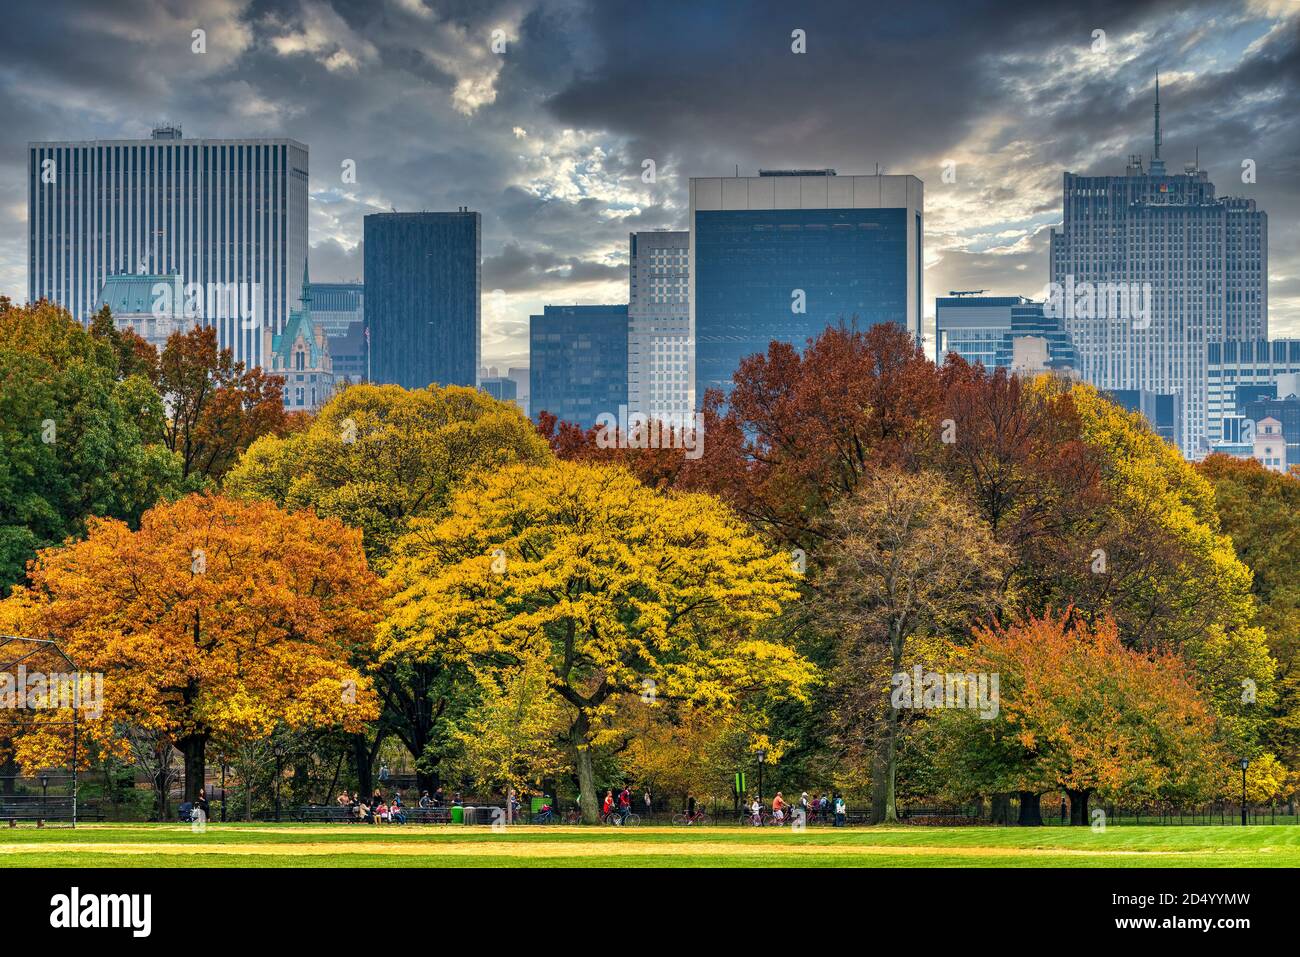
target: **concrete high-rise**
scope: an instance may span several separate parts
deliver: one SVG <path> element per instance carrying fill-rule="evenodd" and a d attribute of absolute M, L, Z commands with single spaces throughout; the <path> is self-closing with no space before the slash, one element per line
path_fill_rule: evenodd
<path fill-rule="evenodd" d="M 694 355 L 690 333 L 688 262 L 690 237 L 688 232 L 663 230 L 631 233 L 629 237 L 628 374 L 628 411 L 670 417 L 690 414 L 694 408 Z"/>
<path fill-rule="evenodd" d="M 372 382 L 397 384 L 409 388 L 424 388 L 431 384 L 477 386 L 481 354 L 481 214 L 463 209 L 456 212 L 384 213 L 364 217 L 364 293 L 366 325 L 370 333 L 370 370 Z"/>
<path fill-rule="evenodd" d="M 167 293 L 150 310 L 216 326 L 219 344 L 249 365 L 263 365 L 263 326 L 278 335 L 301 297 L 301 283 L 307 252 L 308 147 L 291 139 L 183 139 L 179 126 L 154 128 L 151 138 L 28 143 L 28 299 L 44 298 L 62 306 L 81 322 L 87 320 L 109 277 L 129 274 L 177 276 L 184 302 Z"/>
<path fill-rule="evenodd" d="M 1053 295 L 1064 307 L 1063 314 L 1078 353 L 1082 378 L 1104 388 L 1178 395 L 1182 413 L 1177 445 L 1188 457 L 1199 458 L 1208 450 L 1208 354 L 1212 344 L 1267 338 L 1267 217 L 1251 199 L 1218 198 L 1206 172 L 1192 162 L 1179 173 L 1169 173 L 1160 155 L 1161 137 L 1157 80 L 1154 150 L 1146 169 L 1140 156 L 1131 156 L 1124 176 L 1086 176 L 1064 173 L 1063 224 L 1051 234 L 1050 264 Z"/>
<path fill-rule="evenodd" d="M 700 403 L 707 388 L 730 392 L 733 374 L 746 356 L 766 351 L 773 340 L 799 347 L 840 321 L 863 329 L 882 322 L 895 322 L 920 340 L 922 308 L 923 183 L 911 175 L 837 176 L 834 170 L 779 170 L 751 177 L 693 178 L 690 182 L 690 334 L 695 344 L 695 403 Z"/>

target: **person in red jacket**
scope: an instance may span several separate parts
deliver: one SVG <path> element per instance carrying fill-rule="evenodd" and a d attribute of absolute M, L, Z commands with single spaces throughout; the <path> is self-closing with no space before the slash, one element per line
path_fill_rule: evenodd
<path fill-rule="evenodd" d="M 611 813 L 614 807 L 614 798 L 613 798 L 612 789 L 607 791 L 602 807 L 602 815 L 607 816 Z"/>

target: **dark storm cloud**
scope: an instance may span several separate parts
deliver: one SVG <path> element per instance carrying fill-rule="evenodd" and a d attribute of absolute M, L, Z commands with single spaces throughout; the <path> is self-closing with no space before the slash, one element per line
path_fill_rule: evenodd
<path fill-rule="evenodd" d="M 1270 214 L 1274 331 L 1300 333 L 1296 215 L 1300 208 L 1300 124 L 1296 124 L 1300 16 L 1274 20 L 1247 2 L 952 3 L 646 3 L 640 0 L 145 0 L 29 0 L 8 6 L 0 58 L 0 289 L 25 294 L 25 149 L 27 140 L 140 136 L 162 117 L 183 123 L 187 136 L 289 135 L 310 145 L 312 274 L 320 280 L 360 276 L 362 221 L 369 212 L 469 207 L 483 213 L 484 290 L 500 289 L 485 338 L 486 358 L 519 360 L 527 315 L 546 303 L 626 298 L 626 238 L 629 230 L 686 227 L 687 178 L 781 166 L 913 172 L 927 182 L 927 300 L 951 287 L 1033 294 L 1046 280 L 1046 226 L 1059 219 L 1061 171 L 1121 173 L 1126 153 L 1150 151 L 1152 74 L 1161 69 L 1167 159 L 1174 170 L 1197 149 L 1222 193 L 1254 196 Z M 1106 30 L 1111 52 L 1099 58 L 1089 51 L 1095 29 Z M 940 163 L 949 157 L 959 164 L 957 184 L 940 183 Z M 191 53 L 191 30 L 207 30 L 207 54 Z M 1257 163 L 1258 183 L 1239 182 L 1244 157 Z M 790 52 L 793 29 L 807 31 L 807 54 Z M 509 38 L 504 56 L 489 49 L 494 28 Z M 643 160 L 656 161 L 657 183 L 641 182 Z M 356 183 L 342 181 L 343 162 L 355 162 Z"/>

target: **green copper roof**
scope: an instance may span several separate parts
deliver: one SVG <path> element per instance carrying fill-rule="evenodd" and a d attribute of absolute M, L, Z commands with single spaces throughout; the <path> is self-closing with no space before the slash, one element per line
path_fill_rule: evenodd
<path fill-rule="evenodd" d="M 152 313 L 155 285 L 162 284 L 172 288 L 176 279 L 175 275 L 147 274 L 119 274 L 106 277 L 95 305 L 95 312 L 107 303 L 114 316 Z"/>

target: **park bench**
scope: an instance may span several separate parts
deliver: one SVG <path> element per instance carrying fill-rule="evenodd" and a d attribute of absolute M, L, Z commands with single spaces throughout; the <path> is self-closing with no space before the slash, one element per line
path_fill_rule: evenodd
<path fill-rule="evenodd" d="M 13 801 L 0 803 L 0 822 L 6 822 L 10 828 L 16 827 L 19 822 L 33 822 L 43 828 L 46 822 L 59 823 L 71 823 L 73 819 L 72 801 L 66 797 L 44 801 Z M 77 820 L 103 820 L 103 814 L 95 805 L 79 805 L 77 812 Z"/>
<path fill-rule="evenodd" d="M 298 808 L 298 820 L 302 822 L 346 822 L 353 820 L 350 808 L 334 805 L 309 805 Z"/>

